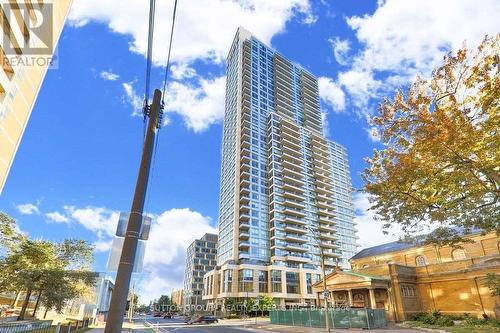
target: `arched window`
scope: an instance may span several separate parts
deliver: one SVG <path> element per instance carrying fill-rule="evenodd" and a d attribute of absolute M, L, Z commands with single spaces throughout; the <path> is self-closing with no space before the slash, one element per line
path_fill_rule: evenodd
<path fill-rule="evenodd" d="M 421 255 L 420 255 L 415 258 L 416 267 L 417 266 L 426 266 L 427 264 L 425 256 Z"/>
<path fill-rule="evenodd" d="M 452 252 L 452 259 L 455 260 L 461 260 L 466 259 L 466 253 L 464 249 L 454 249 Z"/>

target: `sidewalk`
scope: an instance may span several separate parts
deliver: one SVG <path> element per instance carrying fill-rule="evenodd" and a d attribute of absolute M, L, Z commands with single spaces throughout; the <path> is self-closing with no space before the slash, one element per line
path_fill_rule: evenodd
<path fill-rule="evenodd" d="M 270 324 L 260 324 L 249 326 L 254 329 L 279 333 L 322 333 L 327 332 L 325 328 L 315 328 L 295 326 L 276 325 Z M 358 332 L 365 332 L 382 333 L 386 332 L 395 333 L 423 333 L 419 330 L 406 328 L 390 324 L 388 327 L 384 328 L 369 330 L 351 328 L 353 329 L 332 329 L 331 332 L 347 333 Z"/>
<path fill-rule="evenodd" d="M 145 327 L 143 323 L 131 323 L 127 321 L 123 321 L 122 333 L 151 333 L 151 329 Z M 93 326 L 87 331 L 84 333 L 104 333 L 104 327 L 103 325 L 99 325 L 97 326 Z"/>
<path fill-rule="evenodd" d="M 139 326 L 141 327 L 133 328 L 122 328 L 122 333 L 151 333 L 151 329 L 147 328 L 143 326 Z M 103 333 L 104 331 L 104 327 L 93 327 L 88 330 L 84 333 Z"/>

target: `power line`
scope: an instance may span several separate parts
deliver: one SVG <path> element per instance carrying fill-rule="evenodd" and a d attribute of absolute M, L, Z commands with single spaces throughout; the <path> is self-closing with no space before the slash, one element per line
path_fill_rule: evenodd
<path fill-rule="evenodd" d="M 149 102 L 150 88 L 151 74 L 153 51 L 154 29 L 155 13 L 156 7 L 155 9 L 156 0 L 150 0 L 149 24 L 148 29 L 148 39 L 147 60 L 146 65 L 145 92 L 143 109 L 144 117 L 144 121 L 149 112 Z"/>
<path fill-rule="evenodd" d="M 168 77 L 168 73 L 170 65 L 170 60 L 172 47 L 173 35 L 175 24 L 176 16 L 177 0 L 175 0 L 174 4 L 170 36 L 168 52 L 167 56 L 167 60 L 163 85 L 162 98 L 161 105 L 162 109 L 164 106 L 164 102 Z M 146 208 L 149 208 L 150 196 L 154 182 L 155 175 L 156 155 L 158 149 L 159 135 L 159 131 L 157 136 L 156 136 L 154 148 L 153 153 L 152 165 L 150 185 L 147 192 L 146 201 Z M 161 126 L 161 122 L 163 121 L 162 116 L 162 112 L 159 119 L 158 130 Z"/>
<path fill-rule="evenodd" d="M 162 104 L 164 104 L 165 95 L 168 76 L 169 69 L 170 65 L 170 61 L 172 45 L 174 28 L 175 24 L 176 16 L 177 0 L 175 0 L 174 5 L 172 21 L 170 36 L 168 54 L 167 58 L 167 62 L 165 70 L 164 80 L 163 85 Z"/>

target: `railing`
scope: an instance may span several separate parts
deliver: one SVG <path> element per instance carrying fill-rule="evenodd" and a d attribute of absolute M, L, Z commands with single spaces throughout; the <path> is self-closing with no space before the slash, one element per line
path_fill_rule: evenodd
<path fill-rule="evenodd" d="M 387 325 L 386 315 L 384 309 L 354 309 L 330 309 L 328 313 L 330 327 L 334 329 L 339 328 L 355 328 L 368 329 L 381 328 Z M 314 327 L 325 328 L 325 309 L 308 309 L 278 310 L 274 309 L 270 311 L 270 319 L 272 324 L 293 326 Z"/>
<path fill-rule="evenodd" d="M 55 331 L 55 333 L 69 333 L 77 331 L 84 328 L 88 327 L 90 323 L 90 319 L 84 319 L 86 320 L 71 321 L 65 324 L 62 324 L 58 325 L 58 330 Z"/>
<path fill-rule="evenodd" d="M 4 323 L 0 324 L 0 333 L 22 333 L 26 332 L 47 333 L 51 333 L 55 332 L 55 326 L 52 326 L 52 320 L 48 320 L 44 321 L 25 321 L 8 323 Z"/>
<path fill-rule="evenodd" d="M 84 328 L 88 327 L 90 323 L 90 319 L 86 319 L 84 320 L 78 320 L 71 321 L 67 323 L 59 324 L 56 326 L 52 325 L 52 320 L 30 321 L 26 321 L 7 323 L 0 323 L 0 333 L 69 333 L 77 331 Z"/>

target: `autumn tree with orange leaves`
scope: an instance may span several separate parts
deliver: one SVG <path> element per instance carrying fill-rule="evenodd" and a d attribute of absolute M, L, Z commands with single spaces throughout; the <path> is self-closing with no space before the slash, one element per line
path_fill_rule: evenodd
<path fill-rule="evenodd" d="M 476 51 L 471 54 L 465 47 L 454 54 L 450 53 L 444 59 L 443 65 L 434 70 L 430 81 L 419 78 L 405 92 L 397 91 L 394 97 L 383 101 L 379 106 L 379 113 L 371 120 L 380 136 L 384 149 L 375 150 L 373 157 L 367 159 L 368 166 L 364 172 L 365 190 L 371 197 L 371 208 L 375 213 L 377 219 L 384 221 L 384 230 L 398 224 L 407 235 L 414 235 L 422 231 L 421 227 L 430 223 L 436 230 L 427 238 L 427 242 L 439 245 L 456 245 L 463 240 L 461 234 L 479 230 L 483 232 L 500 231 L 500 77 L 499 73 L 500 53 L 500 34 L 493 37 L 486 37 Z"/>

